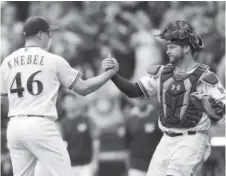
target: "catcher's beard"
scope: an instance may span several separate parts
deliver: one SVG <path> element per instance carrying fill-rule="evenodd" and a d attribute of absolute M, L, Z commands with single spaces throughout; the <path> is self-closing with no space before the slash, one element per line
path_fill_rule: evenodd
<path fill-rule="evenodd" d="M 177 57 L 169 58 L 169 62 L 174 65 L 177 66 L 178 65 L 183 61 L 184 57 L 182 56 L 178 57 L 177 55 Z"/>
<path fill-rule="evenodd" d="M 174 65 L 177 66 L 182 63 L 185 59 L 185 54 L 181 51 L 182 52 L 178 55 L 171 58 L 169 58 L 169 62 Z"/>

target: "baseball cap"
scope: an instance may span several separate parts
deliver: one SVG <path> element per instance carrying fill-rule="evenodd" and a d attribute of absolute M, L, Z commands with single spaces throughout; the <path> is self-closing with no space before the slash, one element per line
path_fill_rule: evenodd
<path fill-rule="evenodd" d="M 46 19 L 40 16 L 31 16 L 33 17 L 29 17 L 26 21 L 24 25 L 24 30 L 23 28 L 24 35 L 28 36 L 36 34 L 40 31 L 45 32 L 58 30 L 59 28 L 58 26 L 54 26 L 47 24 L 49 23 L 45 20 Z"/>

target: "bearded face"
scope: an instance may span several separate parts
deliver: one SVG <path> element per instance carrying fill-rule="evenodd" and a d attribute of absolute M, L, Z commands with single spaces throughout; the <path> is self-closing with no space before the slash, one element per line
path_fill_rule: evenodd
<path fill-rule="evenodd" d="M 182 61 L 185 55 L 186 55 L 184 51 L 184 46 L 173 43 L 168 43 L 167 46 L 166 53 L 169 59 L 169 62 L 174 65 L 176 65 Z"/>

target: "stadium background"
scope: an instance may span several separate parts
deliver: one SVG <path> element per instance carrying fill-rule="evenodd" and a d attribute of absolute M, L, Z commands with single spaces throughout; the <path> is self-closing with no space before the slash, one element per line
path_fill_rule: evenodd
<path fill-rule="evenodd" d="M 164 46 L 162 42 L 156 39 L 153 35 L 158 33 L 166 24 L 174 20 L 180 19 L 185 20 L 191 23 L 199 35 L 204 38 L 205 49 L 199 54 L 195 56 L 198 62 L 208 64 L 211 68 L 219 77 L 225 87 L 225 2 L 213 2 L 209 1 L 195 2 L 159 2 L 155 1 L 147 2 L 67 2 L 5 2 L 1 1 L 1 63 L 8 54 L 24 45 L 23 32 L 22 34 L 24 20 L 29 16 L 34 15 L 39 15 L 43 16 L 53 24 L 61 26 L 61 30 L 53 35 L 51 52 L 62 56 L 75 68 L 80 70 L 83 74 L 83 78 L 89 78 L 97 75 L 100 71 L 100 62 L 110 53 L 117 59 L 120 64 L 120 74 L 125 77 L 132 80 L 137 80 L 145 74 L 145 70 L 152 65 L 167 63 L 167 58 L 164 53 Z M 99 140 L 101 144 L 99 156 L 99 175 L 113 175 L 115 176 L 126 175 L 127 152 L 124 142 L 124 134 L 123 132 L 127 116 L 136 113 L 136 109 L 139 105 L 140 100 L 130 100 L 124 97 L 110 81 L 98 91 L 84 98 L 86 107 L 84 111 L 93 121 L 96 128 L 94 138 Z M 223 176 L 225 167 L 225 139 L 220 137 L 225 137 L 224 124 L 215 124 L 211 127 L 210 134 L 212 137 L 212 152 L 211 156 L 204 166 L 202 176 Z M 7 105 L 1 103 L 1 176 L 11 176 L 11 166 L 6 145 L 5 134 L 7 122 Z M 75 102 L 65 102 L 64 98 L 66 90 L 61 87 L 57 104 L 59 116 L 59 126 L 65 117 L 65 107 L 72 103 L 77 104 L 76 99 Z M 155 100 L 145 103 L 156 106 Z M 156 121 L 157 117 L 150 117 Z M 106 153 L 110 155 L 100 155 Z"/>

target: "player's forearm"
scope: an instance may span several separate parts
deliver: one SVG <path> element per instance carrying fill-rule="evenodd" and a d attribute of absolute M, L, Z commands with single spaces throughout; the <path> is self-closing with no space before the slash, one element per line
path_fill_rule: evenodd
<path fill-rule="evenodd" d="M 119 89 L 120 90 L 129 97 L 132 98 L 139 97 L 143 95 L 143 94 L 139 87 L 136 83 L 132 83 L 126 79 L 118 75 L 116 75 L 112 77 L 112 80 L 113 82 Z"/>
<path fill-rule="evenodd" d="M 109 70 L 97 76 L 84 81 L 84 83 L 85 84 L 81 85 L 82 89 L 82 91 L 80 91 L 80 94 L 84 96 L 89 94 L 97 90 L 98 89 L 110 79 L 111 79 L 111 78 L 114 74 L 112 70 Z"/>

